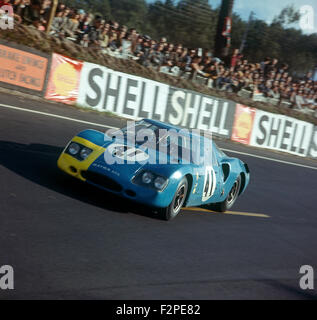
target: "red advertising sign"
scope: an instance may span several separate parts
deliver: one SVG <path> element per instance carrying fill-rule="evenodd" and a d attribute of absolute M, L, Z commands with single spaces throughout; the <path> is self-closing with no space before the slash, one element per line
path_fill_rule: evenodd
<path fill-rule="evenodd" d="M 53 54 L 52 58 L 52 62 L 50 75 L 46 93 L 45 98 L 51 100 L 68 104 L 73 104 L 77 101 L 81 71 L 83 66 L 83 62 L 71 59 L 65 56 L 57 54 Z"/>
<path fill-rule="evenodd" d="M 223 29 L 222 35 L 227 38 L 231 37 L 232 23 L 232 19 L 230 17 L 226 17 L 225 20 L 224 27 L 224 31 Z"/>
<path fill-rule="evenodd" d="M 0 44 L 0 82 L 4 82 L 13 85 L 37 91 L 39 92 L 43 90 L 48 62 L 47 58 L 31 53 Z"/>
<path fill-rule="evenodd" d="M 250 108 L 243 105 L 237 104 L 234 123 L 231 140 L 245 144 L 249 144 L 250 142 L 253 126 L 253 124 L 256 112 L 256 109 Z"/>

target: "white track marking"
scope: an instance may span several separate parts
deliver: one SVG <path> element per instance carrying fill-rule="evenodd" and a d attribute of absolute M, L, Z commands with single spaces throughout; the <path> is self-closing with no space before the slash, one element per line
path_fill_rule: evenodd
<path fill-rule="evenodd" d="M 234 153 L 251 157 L 258 158 L 264 160 L 272 161 L 284 164 L 296 166 L 310 169 L 317 170 L 317 167 L 314 167 L 301 164 L 295 163 L 290 162 L 276 159 L 260 156 L 252 154 L 241 152 L 238 151 L 221 148 L 224 152 L 227 152 Z"/>
<path fill-rule="evenodd" d="M 37 114 L 55 118 L 71 121 L 86 124 L 101 127 L 113 129 L 120 129 L 115 127 L 114 127 L 107 125 L 100 124 L 86 121 L 72 118 L 58 115 L 44 112 L 28 109 L 21 108 L 19 107 L 11 106 L 3 104 L 0 104 L 0 107 L 22 111 Z"/>
<path fill-rule="evenodd" d="M 107 125 L 91 122 L 86 121 L 58 115 L 39 111 L 35 110 L 22 108 L 3 104 L 0 104 L 0 107 L 11 109 L 24 112 L 32 113 L 41 115 L 60 119 L 75 122 L 81 123 L 94 126 L 113 129 L 117 130 L 119 128 Z M 222 150 L 226 152 L 234 153 L 247 156 L 261 159 L 280 163 L 314 170 L 317 170 L 317 167 L 314 167 L 296 163 L 265 157 L 256 155 L 238 151 L 223 148 L 219 148 Z"/>

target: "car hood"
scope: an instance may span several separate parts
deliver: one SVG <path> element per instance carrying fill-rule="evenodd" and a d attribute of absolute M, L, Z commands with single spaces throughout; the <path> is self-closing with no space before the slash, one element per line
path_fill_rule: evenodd
<path fill-rule="evenodd" d="M 96 159 L 89 168 L 89 170 L 101 173 L 106 173 L 109 175 L 118 176 L 123 176 L 131 178 L 138 172 L 152 165 L 153 168 L 158 166 L 158 159 L 166 159 L 168 163 L 170 163 L 171 158 L 169 155 L 161 153 L 157 150 L 140 148 L 140 146 L 120 141 L 106 141 L 102 147 L 105 147 L 105 152 Z M 164 167 L 169 166 L 174 166 L 171 164 L 165 164 Z M 174 165 L 178 160 L 173 158 Z"/>

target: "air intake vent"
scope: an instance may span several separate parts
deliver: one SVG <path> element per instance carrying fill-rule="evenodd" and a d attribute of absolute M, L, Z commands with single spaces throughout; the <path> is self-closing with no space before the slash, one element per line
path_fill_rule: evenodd
<path fill-rule="evenodd" d="M 229 176 L 230 171 L 230 167 L 229 164 L 222 164 L 222 168 L 224 175 L 224 182 L 226 181 Z"/>
<path fill-rule="evenodd" d="M 114 192 L 120 192 L 123 190 L 122 189 L 121 185 L 116 182 L 112 179 L 104 175 L 97 173 L 89 171 L 83 171 L 81 174 L 87 181 L 100 186 Z"/>

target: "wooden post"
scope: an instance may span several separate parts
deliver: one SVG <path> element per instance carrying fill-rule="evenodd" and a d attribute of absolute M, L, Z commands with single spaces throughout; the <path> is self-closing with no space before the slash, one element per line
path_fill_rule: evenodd
<path fill-rule="evenodd" d="M 46 33 L 48 34 L 50 31 L 52 23 L 56 13 L 56 11 L 58 4 L 58 0 L 53 0 L 51 7 L 49 20 L 46 27 Z"/>

